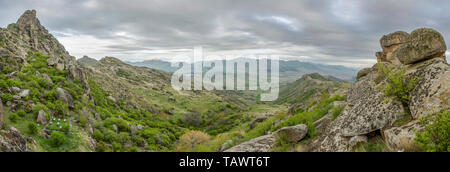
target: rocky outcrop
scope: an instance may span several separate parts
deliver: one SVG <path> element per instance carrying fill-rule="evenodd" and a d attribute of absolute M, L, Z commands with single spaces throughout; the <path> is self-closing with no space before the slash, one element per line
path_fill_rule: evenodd
<path fill-rule="evenodd" d="M 5 131 L 3 130 L 0 131 L 0 152 L 33 152 L 38 151 L 34 140 L 30 138 L 23 136 L 16 128 L 12 127 Z"/>
<path fill-rule="evenodd" d="M 226 152 L 267 152 L 272 148 L 274 144 L 277 139 L 275 136 L 271 135 L 266 135 L 248 141 L 233 147 L 225 151 Z"/>
<path fill-rule="evenodd" d="M 409 34 L 405 32 L 399 31 L 386 35 L 385 35 L 380 39 L 380 43 L 383 50 L 383 52 L 377 53 L 377 57 L 379 62 L 386 61 L 397 65 L 401 63 L 400 62 L 399 59 L 392 53 L 395 51 L 403 44 L 408 41 L 408 38 Z"/>
<path fill-rule="evenodd" d="M 297 126 L 286 127 L 282 128 L 275 132 L 275 134 L 279 136 L 283 136 L 289 141 L 294 143 L 298 142 L 304 138 L 307 135 L 308 131 L 308 126 L 305 125 L 305 124 L 295 125 Z"/>
<path fill-rule="evenodd" d="M 362 70 L 358 73 L 357 82 L 352 85 L 347 95 L 347 105 L 339 117 L 335 120 L 329 123 L 322 135 L 312 142 L 313 151 L 351 151 L 354 147 L 360 143 L 368 142 L 367 136 L 379 133 L 378 135 L 383 138 L 389 148 L 395 151 L 411 150 L 415 148 L 414 140 L 417 131 L 421 131 L 423 128 L 417 120 L 422 117 L 433 115 L 444 109 L 450 109 L 449 99 L 450 95 L 450 67 L 446 62 L 444 54 L 446 50 L 446 46 L 441 34 L 431 29 L 418 29 L 409 34 L 402 32 L 397 32 L 384 36 L 380 41 L 383 51 L 376 54 L 379 63 L 371 68 L 367 68 Z M 402 103 L 384 95 L 379 86 L 384 85 L 388 82 L 387 78 L 383 76 L 383 72 L 378 72 L 378 64 L 395 68 L 404 68 L 408 79 L 419 78 L 415 88 L 409 93 L 410 99 L 408 103 Z M 395 122 L 400 119 L 404 119 L 404 115 L 410 112 L 405 110 L 406 105 L 410 111 L 412 118 L 412 122 L 399 126 L 394 126 Z"/>
<path fill-rule="evenodd" d="M 408 37 L 406 43 L 404 44 L 393 53 L 393 56 L 397 57 L 401 62 L 403 64 L 411 64 L 430 59 L 435 58 L 441 58 L 445 59 L 445 53 L 447 48 L 443 37 L 440 33 L 432 29 L 425 28 L 421 28 L 413 31 Z"/>
<path fill-rule="evenodd" d="M 450 109 L 450 103 L 449 99 L 450 95 L 450 65 L 446 63 L 444 59 L 437 58 L 413 65 L 408 68 L 408 73 L 410 77 L 420 78 L 415 89 L 411 92 L 409 104 L 409 108 L 413 117 L 416 119 L 434 114 L 438 112 L 443 109 Z"/>

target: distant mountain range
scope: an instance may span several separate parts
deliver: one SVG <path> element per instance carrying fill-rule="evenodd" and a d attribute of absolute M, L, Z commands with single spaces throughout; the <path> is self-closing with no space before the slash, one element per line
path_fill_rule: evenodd
<path fill-rule="evenodd" d="M 332 76 L 338 79 L 349 81 L 354 81 L 357 73 L 360 70 L 356 68 L 351 68 L 343 66 L 317 64 L 313 63 L 290 60 L 289 61 L 281 60 L 279 65 L 280 71 L 280 83 L 285 84 L 294 82 L 305 74 L 316 73 L 326 76 Z M 172 67 L 170 63 L 166 61 L 160 60 L 148 60 L 140 62 L 125 62 L 131 65 L 151 68 L 164 71 L 170 73 L 174 72 L 179 68 Z"/>

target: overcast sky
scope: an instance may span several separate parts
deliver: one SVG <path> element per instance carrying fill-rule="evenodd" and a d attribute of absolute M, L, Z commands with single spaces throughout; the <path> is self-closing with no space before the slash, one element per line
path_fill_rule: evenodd
<path fill-rule="evenodd" d="M 78 58 L 84 55 L 99 59 L 105 56 L 114 56 L 123 60 L 134 61 L 157 58 L 166 59 L 188 51 L 195 46 L 203 46 L 204 50 L 212 54 L 243 54 L 252 53 L 277 54 L 286 59 L 296 59 L 325 64 L 333 64 L 357 67 L 370 66 L 376 62 L 375 52 L 380 51 L 379 40 L 382 35 L 399 30 L 410 32 L 418 27 L 431 27 L 441 32 L 448 43 L 450 38 L 450 25 L 449 0 L 288 0 L 139 0 L 0 0 L 0 28 L 14 22 L 27 9 L 36 9 L 38 17 L 43 25 L 58 38 L 70 53 Z"/>

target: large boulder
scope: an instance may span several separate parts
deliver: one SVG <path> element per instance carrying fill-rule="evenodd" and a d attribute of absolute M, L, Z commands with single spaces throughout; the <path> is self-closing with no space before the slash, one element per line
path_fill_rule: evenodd
<path fill-rule="evenodd" d="M 399 31 L 386 35 L 385 35 L 380 39 L 380 43 L 383 50 L 382 54 L 377 54 L 377 58 L 381 60 L 382 63 L 382 61 L 386 61 L 397 65 L 401 64 L 399 60 L 393 53 L 395 51 L 405 43 L 409 40 L 408 39 L 409 34 L 405 32 L 401 31 Z"/>
<path fill-rule="evenodd" d="M 308 126 L 307 126 L 304 124 L 294 126 L 286 127 L 280 129 L 275 132 L 278 136 L 282 136 L 286 137 L 287 140 L 294 143 L 298 142 L 304 138 L 307 135 L 308 131 Z"/>
<path fill-rule="evenodd" d="M 391 33 L 387 35 L 384 35 L 380 40 L 380 44 L 383 49 L 390 47 L 394 45 L 402 44 L 406 42 L 409 35 L 408 33 L 401 31 L 396 31 L 398 32 Z"/>
<path fill-rule="evenodd" d="M 273 146 L 277 139 L 278 138 L 272 135 L 266 135 L 248 141 L 235 146 L 225 151 L 226 152 L 268 152 Z"/>
<path fill-rule="evenodd" d="M 413 31 L 408 38 L 408 42 L 402 45 L 403 46 L 399 48 L 392 54 L 400 60 L 402 64 L 413 64 L 422 61 L 434 58 L 441 58 L 445 59 L 446 45 L 443 36 L 438 32 L 432 29 L 425 28 L 421 28 Z"/>
<path fill-rule="evenodd" d="M 22 98 L 28 97 L 30 94 L 30 90 L 26 89 L 24 90 L 23 90 L 20 92 L 18 96 L 20 96 Z"/>
<path fill-rule="evenodd" d="M 256 125 L 266 120 L 267 118 L 267 116 L 260 116 L 262 117 L 258 117 L 252 121 L 250 125 L 250 129 L 252 129 L 256 127 Z"/>
<path fill-rule="evenodd" d="M 47 121 L 44 110 L 40 110 L 38 113 L 37 119 L 37 123 L 45 125 L 47 122 Z"/>
<path fill-rule="evenodd" d="M 64 101 L 70 108 L 74 108 L 75 107 L 74 104 L 73 100 L 69 92 L 61 88 L 57 88 L 56 91 L 57 91 L 59 100 Z"/>
<path fill-rule="evenodd" d="M 397 151 L 403 151 L 407 150 L 412 151 L 417 150 L 418 146 L 414 139 L 416 138 L 416 133 L 424 130 L 424 128 L 421 124 L 420 120 L 414 120 L 403 126 L 390 128 L 383 131 L 383 134 L 386 145 L 392 150 Z"/>

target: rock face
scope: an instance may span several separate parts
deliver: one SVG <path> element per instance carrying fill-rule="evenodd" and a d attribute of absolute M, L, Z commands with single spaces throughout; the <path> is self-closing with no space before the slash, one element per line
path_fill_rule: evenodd
<path fill-rule="evenodd" d="M 344 136 L 354 136 L 366 134 L 376 130 L 378 130 L 388 126 L 395 122 L 404 111 L 401 102 L 386 98 L 382 92 L 377 89 L 377 84 L 373 81 L 376 73 L 372 73 L 368 76 L 363 78 L 352 86 L 348 93 L 347 98 L 348 104 L 352 106 L 344 110 L 342 117 L 345 118 L 339 126 Z M 385 84 L 384 82 L 379 84 Z"/>
<path fill-rule="evenodd" d="M 411 66 L 408 71 L 410 76 L 420 78 L 416 88 L 411 93 L 410 101 L 409 106 L 411 113 L 415 119 L 422 117 L 431 115 L 436 113 L 443 109 L 450 109 L 450 103 L 449 99 L 450 95 L 450 65 L 446 63 L 443 59 L 438 58 L 430 60 Z"/>
<path fill-rule="evenodd" d="M 21 135 L 21 134 L 16 128 L 12 127 L 7 130 L 8 131 L 1 130 L 0 133 L 0 152 L 31 152 L 38 151 L 35 144 L 34 140 L 30 138 Z"/>
<path fill-rule="evenodd" d="M 271 149 L 277 138 L 275 136 L 271 135 L 265 135 L 267 136 L 262 136 L 248 141 L 233 147 L 225 151 L 226 152 L 267 152 Z"/>
<path fill-rule="evenodd" d="M 434 58 L 441 58 L 445 59 L 446 45 L 443 36 L 438 32 L 432 29 L 424 28 L 414 30 L 408 38 L 407 43 L 404 44 L 398 49 L 393 53 L 403 64 L 411 64 L 422 61 Z"/>
<path fill-rule="evenodd" d="M 56 90 L 58 94 L 58 98 L 62 101 L 64 101 L 70 108 L 74 108 L 74 103 L 72 98 L 69 92 L 61 88 L 57 88 Z"/>
<path fill-rule="evenodd" d="M 304 125 L 306 124 L 301 124 L 296 126 L 286 127 L 282 128 L 275 132 L 278 136 L 285 136 L 288 141 L 295 143 L 300 141 L 301 140 L 307 135 L 308 131 L 308 126 Z"/>

